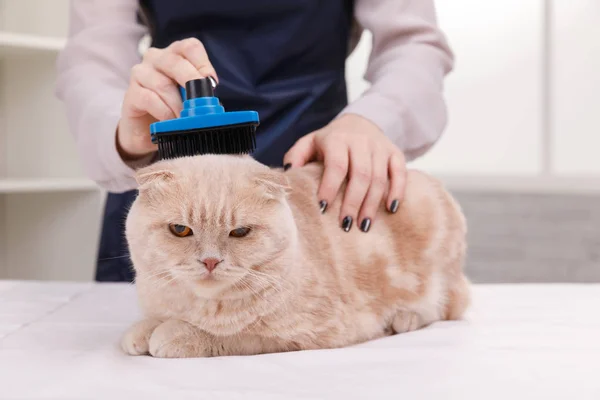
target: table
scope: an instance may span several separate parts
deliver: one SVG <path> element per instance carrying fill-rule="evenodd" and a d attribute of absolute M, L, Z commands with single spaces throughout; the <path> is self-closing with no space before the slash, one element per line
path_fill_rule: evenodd
<path fill-rule="evenodd" d="M 122 332 L 139 316 L 134 285 L 119 284 L 0 281 L 0 398 L 55 399 L 261 399 L 462 399 L 600 399 L 600 284 L 517 285 L 475 285 L 474 303 L 465 321 L 436 323 L 426 329 L 383 339 L 345 349 L 313 351 L 245 357 L 201 359 L 154 359 L 150 357 L 129 357 L 121 353 L 118 345 Z"/>

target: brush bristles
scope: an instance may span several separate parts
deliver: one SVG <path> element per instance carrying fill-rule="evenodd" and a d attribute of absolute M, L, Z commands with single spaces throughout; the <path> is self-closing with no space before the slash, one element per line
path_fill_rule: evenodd
<path fill-rule="evenodd" d="M 158 151 L 158 155 L 160 159 L 167 159 L 208 154 L 245 154 L 254 151 L 256 147 L 256 139 L 255 137 L 256 125 L 240 125 L 242 126 L 221 127 L 208 130 L 207 129 L 194 131 L 176 132 L 157 135 Z"/>

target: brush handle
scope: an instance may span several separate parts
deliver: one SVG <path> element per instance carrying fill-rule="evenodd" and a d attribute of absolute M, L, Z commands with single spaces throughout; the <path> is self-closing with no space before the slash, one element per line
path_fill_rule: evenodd
<path fill-rule="evenodd" d="M 185 87 L 179 87 L 180 93 L 183 101 L 197 98 L 206 97 L 214 97 L 215 81 L 210 77 L 187 81 Z"/>
<path fill-rule="evenodd" d="M 214 97 L 214 91 L 211 80 L 208 78 L 199 79 L 193 80 L 186 82 L 186 92 L 187 100 L 203 97 Z"/>

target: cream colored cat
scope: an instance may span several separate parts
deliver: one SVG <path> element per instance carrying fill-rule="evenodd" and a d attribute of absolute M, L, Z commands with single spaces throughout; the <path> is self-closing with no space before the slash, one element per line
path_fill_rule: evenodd
<path fill-rule="evenodd" d="M 415 171 L 408 172 L 406 198 L 395 215 L 381 207 L 369 233 L 354 229 L 346 234 L 339 225 L 339 198 L 322 216 L 316 194 L 323 168 L 317 164 L 286 171 L 272 170 L 247 157 L 221 156 L 203 156 L 159 162 L 138 172 L 140 194 L 131 208 L 127 221 L 127 237 L 135 270 L 139 300 L 145 319 L 133 325 L 121 340 L 124 351 L 132 355 L 149 354 L 156 357 L 202 357 L 226 355 L 241 355 L 348 346 L 395 333 L 412 331 L 436 321 L 459 319 L 469 304 L 469 284 L 462 271 L 465 254 L 465 221 L 457 204 L 435 179 Z"/>

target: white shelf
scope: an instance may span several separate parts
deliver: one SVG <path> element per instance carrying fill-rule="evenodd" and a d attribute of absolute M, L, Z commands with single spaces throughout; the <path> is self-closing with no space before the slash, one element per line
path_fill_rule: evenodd
<path fill-rule="evenodd" d="M 0 0 L 0 279 L 71 280 L 90 280 L 94 275 L 102 219 L 105 191 L 83 175 L 76 144 L 70 132 L 64 106 L 56 96 L 56 59 L 66 45 L 68 33 L 70 0 Z"/>
<path fill-rule="evenodd" d="M 0 31 L 0 56 L 13 55 L 32 55 L 48 53 L 49 54 L 56 54 L 64 48 L 66 41 L 65 39 L 32 35 L 7 32 Z"/>
<path fill-rule="evenodd" d="M 37 193 L 44 192 L 48 193 L 57 192 L 95 191 L 99 190 L 98 186 L 92 181 L 85 179 L 49 178 L 47 179 L 0 179 L 0 194 L 15 193 Z"/>

